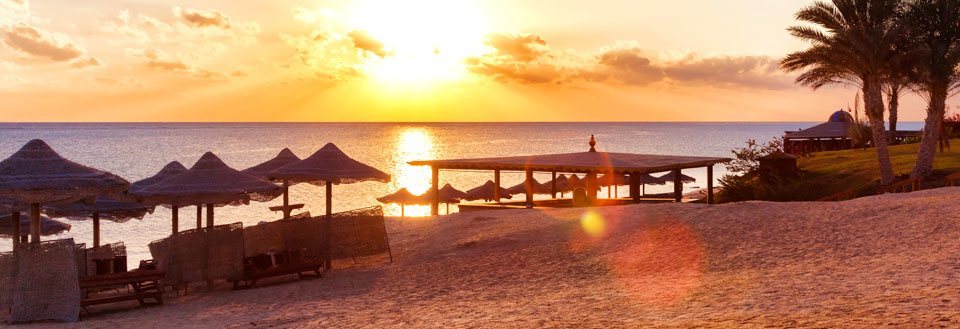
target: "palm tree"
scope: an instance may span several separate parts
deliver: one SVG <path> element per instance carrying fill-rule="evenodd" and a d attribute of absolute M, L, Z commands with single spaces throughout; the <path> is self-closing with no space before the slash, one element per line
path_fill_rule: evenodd
<path fill-rule="evenodd" d="M 892 70 L 890 64 L 897 57 L 894 47 L 902 37 L 895 20 L 900 8 L 900 0 L 834 0 L 830 3 L 819 1 L 800 10 L 796 15 L 797 20 L 814 24 L 819 27 L 795 26 L 788 29 L 792 35 L 811 44 L 808 49 L 790 54 L 780 62 L 780 68 L 788 72 L 805 71 L 796 78 L 797 83 L 817 89 L 829 84 L 852 84 L 861 88 L 866 112 L 873 133 L 872 142 L 876 148 L 879 164 L 881 184 L 890 184 L 894 178 L 884 126 L 884 110 L 882 86 Z"/>
<path fill-rule="evenodd" d="M 895 69 L 887 80 L 883 87 L 883 92 L 887 97 L 888 125 L 889 135 L 888 142 L 892 144 L 894 143 L 896 138 L 898 118 L 899 100 L 908 90 L 909 84 L 905 76 Z"/>
<path fill-rule="evenodd" d="M 911 177 L 920 179 L 927 176 L 933 171 L 933 163 L 942 128 L 946 107 L 946 100 L 954 90 L 960 86 L 960 34 L 960 0 L 913 0 L 908 2 L 903 15 L 903 26 L 907 26 L 908 39 L 915 45 L 917 50 L 913 67 L 912 78 L 921 95 L 928 101 L 927 111 L 922 138 L 914 168 Z"/>

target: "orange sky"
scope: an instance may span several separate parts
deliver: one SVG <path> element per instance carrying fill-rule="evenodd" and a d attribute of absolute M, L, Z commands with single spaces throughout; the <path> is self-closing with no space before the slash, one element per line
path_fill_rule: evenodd
<path fill-rule="evenodd" d="M 434 0 L 192 1 L 173 3 L 151 0 L 125 1 L 105 0 L 81 1 L 0 0 L 0 121 L 821 121 L 837 108 L 853 103 L 855 88 L 833 87 L 815 92 L 792 84 L 793 77 L 777 71 L 779 57 L 805 46 L 785 33 L 795 12 L 807 1 L 722 0 L 627 1 L 617 0 Z M 907 99 L 900 120 L 920 120 L 923 116 L 921 100 Z"/>

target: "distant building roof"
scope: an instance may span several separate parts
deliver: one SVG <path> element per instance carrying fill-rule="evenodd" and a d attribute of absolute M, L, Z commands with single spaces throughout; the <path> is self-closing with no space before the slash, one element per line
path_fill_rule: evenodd
<path fill-rule="evenodd" d="M 810 139 L 821 138 L 825 139 L 832 138 L 844 138 L 848 137 L 848 127 L 853 124 L 852 122 L 836 121 L 828 122 L 806 129 L 794 132 L 787 132 L 784 136 L 785 139 Z"/>
<path fill-rule="evenodd" d="M 841 110 L 839 110 L 835 112 L 829 117 L 828 122 L 844 122 L 851 123 L 855 122 L 855 121 L 852 115 L 848 112 Z"/>

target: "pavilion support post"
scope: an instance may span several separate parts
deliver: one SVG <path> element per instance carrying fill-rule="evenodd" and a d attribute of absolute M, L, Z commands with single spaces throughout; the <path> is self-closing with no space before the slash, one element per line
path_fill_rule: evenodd
<path fill-rule="evenodd" d="M 614 198 L 619 199 L 618 193 L 619 189 L 619 185 L 615 185 L 614 187 L 613 185 L 614 193 Z"/>
<path fill-rule="evenodd" d="M 677 169 L 673 170 L 674 182 L 673 182 L 675 202 L 679 203 L 682 202 L 682 184 L 681 170 Z"/>
<path fill-rule="evenodd" d="M 289 181 L 285 179 L 283 182 L 283 219 L 288 219 L 291 215 L 291 210 L 289 207 Z"/>
<path fill-rule="evenodd" d="M 500 191 L 501 187 L 501 179 L 500 170 L 494 170 L 494 179 L 495 187 L 493 193 L 494 202 L 499 203 L 501 199 Z"/>
<path fill-rule="evenodd" d="M 641 199 L 641 195 L 640 186 L 641 186 L 640 179 L 640 174 L 631 173 L 629 176 L 629 194 L 631 198 L 633 203 L 640 203 Z"/>
<path fill-rule="evenodd" d="M 608 198 L 608 199 L 612 199 L 612 184 L 611 186 L 607 186 Z"/>
<path fill-rule="evenodd" d="M 30 218 L 31 238 L 31 243 L 40 243 L 40 203 L 32 203 L 31 206 Z"/>
<path fill-rule="evenodd" d="M 11 222 L 13 230 L 13 241 L 12 245 L 14 250 L 16 250 L 19 244 L 22 235 L 21 230 L 21 225 L 20 210 L 13 210 L 11 214 Z"/>
<path fill-rule="evenodd" d="M 439 214 L 439 167 L 432 167 L 431 180 L 431 188 L 432 192 L 433 200 L 431 200 L 431 216 L 438 216 Z"/>
<path fill-rule="evenodd" d="M 196 227 L 198 230 L 202 228 L 203 216 L 203 205 L 199 203 L 196 207 Z"/>
<path fill-rule="evenodd" d="M 207 204 L 206 206 L 207 212 L 206 216 L 207 216 L 206 220 L 207 224 L 207 228 L 212 228 L 214 225 L 214 205 L 212 204 Z"/>
<path fill-rule="evenodd" d="M 711 166 L 707 166 L 707 204 L 714 204 L 714 180 L 713 165 L 709 165 Z"/>
<path fill-rule="evenodd" d="M 333 183 L 327 180 L 325 189 L 326 207 L 326 215 L 330 217 L 333 213 L 332 208 L 332 191 Z"/>
<path fill-rule="evenodd" d="M 527 169 L 526 172 L 525 184 L 526 200 L 526 208 L 532 209 L 534 205 L 533 200 L 533 172 L 531 169 Z"/>
<path fill-rule="evenodd" d="M 92 214 L 93 226 L 93 246 L 95 247 L 99 247 L 100 245 L 100 214 L 98 213 L 94 213 Z"/>
<path fill-rule="evenodd" d="M 552 198 L 556 199 L 557 197 L 557 183 L 556 181 L 557 177 L 557 173 L 552 171 L 551 176 L 551 192 Z"/>
<path fill-rule="evenodd" d="M 598 190 L 597 178 L 597 174 L 593 172 L 586 174 L 585 180 L 585 184 L 587 191 L 586 191 L 588 198 L 591 202 L 596 201 L 598 197 L 597 188 Z"/>
<path fill-rule="evenodd" d="M 172 235 L 176 235 L 179 231 L 178 224 L 179 226 L 178 210 L 179 210 L 177 205 L 173 205 L 171 206 L 172 226 Z"/>

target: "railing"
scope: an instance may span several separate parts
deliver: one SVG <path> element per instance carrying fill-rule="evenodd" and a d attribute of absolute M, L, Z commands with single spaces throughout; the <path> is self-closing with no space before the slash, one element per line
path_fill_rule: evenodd
<path fill-rule="evenodd" d="M 857 196 L 856 190 L 852 188 L 847 190 L 837 193 L 818 199 L 817 201 L 831 202 L 832 201 L 843 201 L 855 199 Z"/>
<path fill-rule="evenodd" d="M 911 178 L 885 186 L 878 187 L 878 194 L 895 193 L 906 193 L 911 192 L 918 191 L 922 189 L 922 179 L 918 178 Z"/>

